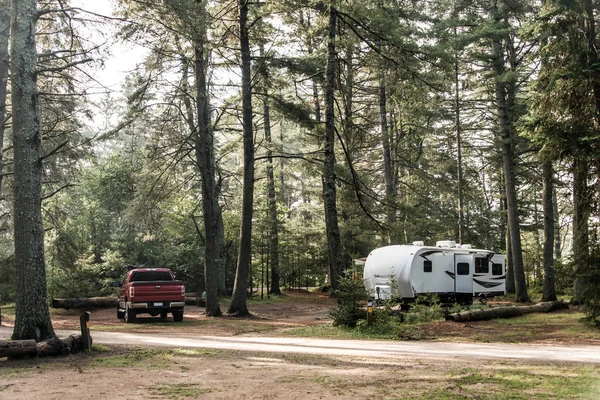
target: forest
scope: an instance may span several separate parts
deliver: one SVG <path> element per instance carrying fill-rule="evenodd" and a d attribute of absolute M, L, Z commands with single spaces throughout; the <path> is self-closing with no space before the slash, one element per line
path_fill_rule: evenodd
<path fill-rule="evenodd" d="M 278 295 L 284 287 L 338 286 L 339 278 L 355 268 L 353 261 L 384 245 L 451 240 L 507 254 L 507 288 L 518 302 L 528 302 L 532 291 L 541 292 L 544 301 L 567 295 L 585 306 L 591 319 L 600 319 L 600 69 L 597 24 L 600 10 L 593 0 L 325 0 L 163 0 L 117 0 L 95 8 L 92 0 L 0 0 L 0 208 L 0 296 L 16 303 L 15 339 L 52 337 L 47 301 L 61 297 L 87 297 L 113 294 L 108 282 L 122 279 L 125 265 L 168 266 L 191 292 L 206 292 L 206 315 L 245 315 L 247 294 L 258 286 Z M 111 56 L 129 67 L 119 88 L 101 81 Z M 219 296 L 232 296 L 228 310 L 220 310 Z"/>

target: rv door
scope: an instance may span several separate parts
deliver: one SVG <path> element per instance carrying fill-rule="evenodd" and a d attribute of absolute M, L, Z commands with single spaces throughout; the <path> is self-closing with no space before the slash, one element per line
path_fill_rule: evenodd
<path fill-rule="evenodd" d="M 474 260 L 472 255 L 455 254 L 455 258 L 454 263 L 455 271 L 455 293 L 473 293 L 473 282 Z"/>

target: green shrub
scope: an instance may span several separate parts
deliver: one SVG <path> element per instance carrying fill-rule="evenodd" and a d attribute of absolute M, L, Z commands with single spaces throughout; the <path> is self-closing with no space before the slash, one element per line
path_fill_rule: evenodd
<path fill-rule="evenodd" d="M 600 325 L 600 269 L 595 271 L 592 271 L 586 274 L 585 285 L 583 292 L 583 310 L 586 314 L 586 318 L 591 322 Z"/>
<path fill-rule="evenodd" d="M 353 279 L 351 273 L 346 273 L 339 277 L 338 288 L 332 291 L 332 296 L 336 298 L 338 302 L 337 307 L 330 310 L 329 314 L 332 319 L 334 326 L 356 327 L 358 321 L 365 318 L 365 312 L 361 305 L 367 298 L 367 292 L 362 280 Z"/>
<path fill-rule="evenodd" d="M 409 311 L 405 316 L 404 321 L 410 324 L 431 322 L 445 319 L 447 312 L 441 305 L 440 298 L 436 295 L 431 295 L 426 295 L 417 297 L 415 304 L 410 307 Z"/>

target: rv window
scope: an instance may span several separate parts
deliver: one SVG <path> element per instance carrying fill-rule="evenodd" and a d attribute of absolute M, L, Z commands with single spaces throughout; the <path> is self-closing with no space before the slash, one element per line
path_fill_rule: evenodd
<path fill-rule="evenodd" d="M 423 266 L 424 268 L 424 272 L 427 273 L 431 273 L 432 271 L 432 261 L 430 260 L 424 260 Z"/>
<path fill-rule="evenodd" d="M 488 259 L 484 258 L 475 258 L 475 273 L 480 273 L 485 274 L 489 273 L 489 264 Z"/>
<path fill-rule="evenodd" d="M 456 270 L 457 275 L 469 275 L 469 263 L 457 263 Z"/>
<path fill-rule="evenodd" d="M 502 275 L 503 271 L 502 264 L 493 263 L 492 266 L 492 274 L 495 275 Z"/>

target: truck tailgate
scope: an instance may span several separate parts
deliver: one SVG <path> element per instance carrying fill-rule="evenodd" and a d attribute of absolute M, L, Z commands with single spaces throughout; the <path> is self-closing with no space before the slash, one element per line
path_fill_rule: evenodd
<path fill-rule="evenodd" d="M 183 283 L 179 281 L 153 281 L 151 282 L 133 282 L 130 284 L 134 289 L 134 295 L 131 301 L 138 302 L 153 301 L 151 302 L 170 301 L 182 301 L 184 297 L 182 291 Z"/>

